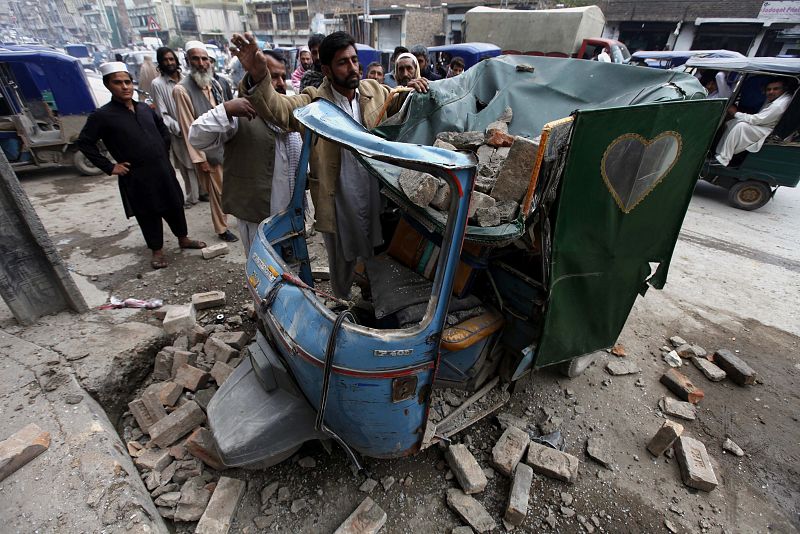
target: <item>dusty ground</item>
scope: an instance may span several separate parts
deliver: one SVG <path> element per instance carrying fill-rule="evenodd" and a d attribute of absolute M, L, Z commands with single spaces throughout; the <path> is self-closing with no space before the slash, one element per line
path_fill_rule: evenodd
<path fill-rule="evenodd" d="M 611 378 L 603 369 L 607 354 L 582 377 L 570 381 L 544 369 L 520 386 L 506 410 L 535 422 L 543 408 L 561 418 L 568 451 L 581 459 L 580 475 L 574 486 L 536 476 L 529 513 L 522 531 L 549 530 L 543 520 L 552 511 L 558 532 L 583 532 L 578 515 L 590 520 L 594 515 L 605 532 L 663 532 L 666 519 L 682 532 L 749 532 L 796 532 L 800 527 L 800 433 L 798 423 L 800 273 L 800 190 L 781 190 L 773 202 L 753 214 L 731 209 L 724 202 L 724 192 L 700 183 L 686 219 L 665 291 L 652 291 L 638 301 L 619 340 L 642 369 L 642 374 Z M 124 219 L 114 179 L 51 173 L 32 173 L 23 178 L 24 187 L 91 306 L 102 304 L 109 296 L 165 299 L 165 303 L 184 303 L 193 292 L 223 288 L 229 297 L 224 314 L 238 313 L 248 297 L 242 283 L 243 252 L 238 243 L 231 246 L 231 254 L 206 262 L 195 251 L 180 253 L 174 239 L 166 239 L 170 268 L 152 272 L 136 223 Z M 656 404 L 667 391 L 657 381 L 665 367 L 658 349 L 675 333 L 710 350 L 721 348 L 736 350 L 759 372 L 761 383 L 748 388 L 709 382 L 692 366 L 682 369 L 707 392 L 695 422 L 685 422 L 686 433 L 705 442 L 721 486 L 711 494 L 690 490 L 681 483 L 676 460 L 651 458 L 644 446 L 663 421 Z M 290 461 L 263 472 L 234 471 L 232 475 L 248 480 L 248 491 L 238 511 L 233 531 L 256 531 L 252 518 L 261 515 L 260 489 L 274 480 L 290 488 L 291 500 L 305 498 L 309 507 L 293 515 L 289 502 L 276 503 L 270 532 L 331 532 L 365 496 L 357 490 L 362 481 L 353 476 L 343 454 L 336 448 L 330 456 L 318 444 L 308 444 L 297 457 L 312 456 L 318 465 L 305 470 Z M 412 459 L 368 462 L 375 479 L 391 475 L 398 481 L 386 492 L 379 485 L 371 495 L 389 515 L 386 532 L 445 532 L 462 523 L 444 504 L 445 489 L 456 486 L 437 466 L 443 455 L 436 447 Z M 489 467 L 488 454 L 501 431 L 492 418 L 459 436 L 469 444 L 482 466 Z M 510 482 L 497 473 L 479 499 L 499 522 Z M 207 203 L 187 211 L 191 236 L 215 243 Z M 611 471 L 591 461 L 583 451 L 587 437 L 603 437 L 615 460 Z M 728 435 L 747 452 L 742 459 L 721 452 L 721 443 Z M 0 306 L 0 327 L 15 329 L 7 310 Z M 152 322 L 144 313 L 124 313 L 124 320 Z M 575 515 L 559 510 L 569 498 Z"/>

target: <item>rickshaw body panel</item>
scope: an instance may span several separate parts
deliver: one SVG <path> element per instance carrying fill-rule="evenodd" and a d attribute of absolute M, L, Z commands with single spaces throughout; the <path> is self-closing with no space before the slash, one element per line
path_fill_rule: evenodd
<path fill-rule="evenodd" d="M 727 167 L 715 166 L 711 167 L 704 178 L 710 182 L 721 181 L 731 184 L 741 181 L 755 180 L 763 182 L 772 187 L 796 187 L 800 181 L 800 144 L 796 143 L 786 144 L 766 142 L 758 152 L 746 154 L 745 159 L 739 167 L 731 166 Z"/>

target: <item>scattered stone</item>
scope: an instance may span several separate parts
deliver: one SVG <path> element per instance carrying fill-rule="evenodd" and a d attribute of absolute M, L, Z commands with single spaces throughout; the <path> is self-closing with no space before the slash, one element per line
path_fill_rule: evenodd
<path fill-rule="evenodd" d="M 308 456 L 302 458 L 298 460 L 298 464 L 300 467 L 307 468 L 312 468 L 316 467 L 316 460 L 312 457 Z"/>
<path fill-rule="evenodd" d="M 503 412 L 497 415 L 497 420 L 499 425 L 502 430 L 506 430 L 509 426 L 513 426 L 519 429 L 527 432 L 529 426 L 528 422 L 512 414 Z"/>
<path fill-rule="evenodd" d="M 594 534 L 595 528 L 585 516 L 578 514 L 577 519 L 579 523 L 589 534 Z"/>
<path fill-rule="evenodd" d="M 207 483 L 203 477 L 198 476 L 190 479 L 185 483 L 181 489 L 181 493 L 174 516 L 175 521 L 182 521 L 186 522 L 199 520 L 202 516 L 211 497 L 211 491 L 205 487 Z"/>
<path fill-rule="evenodd" d="M 213 435 L 210 431 L 203 427 L 199 427 L 188 437 L 185 443 L 186 450 L 193 456 L 212 468 L 219 471 L 226 469 L 218 454 Z"/>
<path fill-rule="evenodd" d="M 167 416 L 151 426 L 150 431 L 151 440 L 158 446 L 163 448 L 167 447 L 188 433 L 197 426 L 205 421 L 205 415 L 203 411 L 195 401 L 189 401 L 188 402 Z"/>
<path fill-rule="evenodd" d="M 212 335 L 212 337 L 237 350 L 243 349 L 249 341 L 250 337 L 246 332 L 240 331 L 234 331 L 230 332 L 217 332 Z"/>
<path fill-rule="evenodd" d="M 234 356 L 238 355 L 238 351 L 221 340 L 216 337 L 209 337 L 204 344 L 204 352 L 207 358 L 211 360 L 226 363 Z"/>
<path fill-rule="evenodd" d="M 453 528 L 450 532 L 450 534 L 474 534 L 474 531 L 471 527 L 467 526 L 460 526 Z"/>
<path fill-rule="evenodd" d="M 361 491 L 369 494 L 374 490 L 378 483 L 377 481 L 371 478 L 367 478 L 359 487 L 359 491 Z"/>
<path fill-rule="evenodd" d="M 141 399 L 152 418 L 157 421 L 161 419 L 167 415 L 166 411 L 160 397 L 160 393 L 163 386 L 161 383 L 154 383 L 146 388 L 143 393 Z"/>
<path fill-rule="evenodd" d="M 237 508 L 246 488 L 245 482 L 240 480 L 228 477 L 221 477 L 201 518 L 196 527 L 195 534 L 226 534 L 229 530 Z"/>
<path fill-rule="evenodd" d="M 263 487 L 260 493 L 260 500 L 263 507 L 267 506 L 271 498 L 276 495 L 279 486 L 279 482 L 273 482 Z"/>
<path fill-rule="evenodd" d="M 256 516 L 253 520 L 256 527 L 259 531 L 264 531 L 270 527 L 275 520 L 277 516 L 273 515 L 271 516 Z"/>
<path fill-rule="evenodd" d="M 155 358 L 153 376 L 154 380 L 168 380 L 172 377 L 173 353 L 171 352 L 160 351 Z"/>
<path fill-rule="evenodd" d="M 445 453 L 445 457 L 456 478 L 466 494 L 471 494 L 478 493 L 484 490 L 488 482 L 486 477 L 474 457 L 470 452 L 465 445 L 461 444 L 450 445 Z"/>
<path fill-rule="evenodd" d="M 176 492 L 179 494 L 180 485 L 176 483 L 164 483 L 151 492 L 151 497 L 156 498 L 163 494 L 167 493 Z"/>
<path fill-rule="evenodd" d="M 561 514 L 566 517 L 569 518 L 573 517 L 576 513 L 575 510 L 569 507 L 565 506 L 561 506 L 560 509 Z"/>
<path fill-rule="evenodd" d="M 704 398 L 704 392 L 693 384 L 686 376 L 674 369 L 670 369 L 660 378 L 660 382 L 663 384 L 680 398 L 693 404 L 699 403 Z"/>
<path fill-rule="evenodd" d="M 516 67 L 516 72 L 521 72 L 532 73 L 535 71 L 535 67 L 533 65 L 527 64 L 517 64 Z"/>
<path fill-rule="evenodd" d="M 710 458 L 703 443 L 696 439 L 686 436 L 682 436 L 677 440 L 676 449 L 676 453 L 684 484 L 690 487 L 704 491 L 710 492 L 717 487 L 718 482 L 713 470 Z"/>
<path fill-rule="evenodd" d="M 162 471 L 172 462 L 172 458 L 167 450 L 159 449 L 147 449 L 134 459 L 134 462 L 136 466 L 143 470 L 156 471 Z"/>
<path fill-rule="evenodd" d="M 724 380 L 727 376 L 726 372 L 710 361 L 705 358 L 702 358 L 697 356 L 693 356 L 692 361 L 697 368 L 712 382 L 718 382 Z"/>
<path fill-rule="evenodd" d="M 482 145 L 477 149 L 476 153 L 478 160 L 478 165 L 486 165 L 491 163 L 495 150 L 495 148 L 491 146 L 487 145 Z M 507 125 L 502 125 L 505 127 L 507 132 Z"/>
<path fill-rule="evenodd" d="M 555 529 L 557 525 L 557 521 L 556 517 L 553 513 L 552 510 L 548 510 L 548 514 L 546 518 L 545 517 L 545 522 L 549 525 L 551 529 Z"/>
<path fill-rule="evenodd" d="M 724 349 L 720 349 L 715 352 L 713 360 L 716 365 L 726 372 L 730 379 L 740 386 L 750 385 L 756 382 L 756 373 L 748 364 L 728 350 Z"/>
<path fill-rule="evenodd" d="M 606 371 L 615 376 L 634 374 L 641 372 L 640 368 L 631 360 L 614 360 L 606 363 Z"/>
<path fill-rule="evenodd" d="M 187 459 L 189 454 L 185 446 L 185 440 L 172 445 L 168 449 L 170 455 L 177 460 L 182 460 Z"/>
<path fill-rule="evenodd" d="M 292 501 L 291 506 L 291 512 L 295 514 L 303 510 L 307 507 L 307 500 L 300 498 L 302 499 L 297 499 Z"/>
<path fill-rule="evenodd" d="M 333 534 L 377 534 L 386 522 L 387 516 L 384 510 L 369 497 L 366 497 L 359 505 L 336 530 Z"/>
<path fill-rule="evenodd" d="M 398 179 L 398 185 L 405 195 L 416 205 L 424 208 L 433 200 L 438 188 L 438 182 L 433 176 L 427 173 L 409 169 L 404 169 L 401 173 Z"/>
<path fill-rule="evenodd" d="M 191 391 L 195 391 L 204 387 L 207 383 L 209 378 L 209 374 L 202 370 L 188 364 L 182 364 L 177 370 L 174 379 L 173 379 L 175 383 Z"/>
<path fill-rule="evenodd" d="M 470 131 L 466 132 L 442 132 L 437 135 L 436 139 L 446 142 L 458 149 L 467 150 L 476 150 L 480 145 L 484 144 L 484 133 L 479 131 Z"/>
<path fill-rule="evenodd" d="M 291 498 L 291 494 L 289 488 L 285 486 L 279 488 L 277 496 L 277 500 L 279 503 L 284 502 L 288 502 Z"/>
<path fill-rule="evenodd" d="M 664 362 L 668 364 L 669 366 L 675 368 L 680 367 L 684 364 L 681 358 L 675 350 L 673 350 L 664 354 L 663 357 Z"/>
<path fill-rule="evenodd" d="M 500 224 L 500 214 L 496 206 L 491 206 L 487 208 L 479 208 L 477 209 L 473 218 L 476 224 L 481 227 L 492 227 Z"/>
<path fill-rule="evenodd" d="M 195 393 L 194 400 L 205 411 L 207 411 L 208 405 L 216 392 L 217 388 L 212 386 L 212 387 L 199 390 Z"/>
<path fill-rule="evenodd" d="M 489 480 L 494 479 L 496 473 L 494 469 L 490 467 L 487 467 L 482 469 L 485 475 Z"/>
<path fill-rule="evenodd" d="M 193 346 L 199 343 L 201 344 L 204 343 L 208 336 L 208 335 L 205 329 L 199 325 L 195 325 L 192 329 L 187 332 L 188 342 L 188 346 Z"/>
<path fill-rule="evenodd" d="M 684 343 L 686 344 L 681 345 L 674 349 L 677 355 L 683 358 L 690 358 L 697 355 L 694 352 L 693 345 L 688 343 Z"/>
<path fill-rule="evenodd" d="M 208 291 L 210 292 L 197 293 L 193 294 L 191 298 L 192 304 L 197 311 L 226 305 L 226 294 L 222 291 Z M 183 350 L 188 349 L 188 336 L 186 346 Z"/>
<path fill-rule="evenodd" d="M 30 423 L 17 431 L 6 439 L 0 442 L 0 482 L 47 450 L 50 444 L 50 436 L 49 432 L 44 431 L 34 423 Z"/>
<path fill-rule="evenodd" d="M 459 489 L 451 489 L 447 489 L 447 504 L 451 508 L 467 523 L 476 531 L 480 533 L 488 532 L 496 528 L 496 523 L 483 506 L 476 500 Z"/>
<path fill-rule="evenodd" d="M 498 117 L 497 121 L 508 123 L 512 122 L 513 115 L 513 111 L 511 107 L 505 107 L 503 113 Z"/>
<path fill-rule="evenodd" d="M 188 305 L 182 306 L 174 306 L 169 309 L 163 321 L 162 326 L 167 334 L 177 334 L 185 330 L 191 329 L 195 324 L 195 310 L 193 306 Z"/>
<path fill-rule="evenodd" d="M 486 127 L 485 131 L 488 135 L 491 131 L 495 130 L 499 131 L 503 133 L 508 134 L 508 126 L 507 122 L 498 120 L 491 123 Z"/>
<path fill-rule="evenodd" d="M 183 386 L 171 381 L 162 383 L 159 393 L 159 399 L 162 405 L 167 406 L 174 406 L 183 391 Z"/>
<path fill-rule="evenodd" d="M 207 260 L 214 258 L 221 255 L 228 254 L 229 250 L 227 243 L 218 243 L 206 247 L 201 250 L 202 257 Z"/>
<path fill-rule="evenodd" d="M 528 188 L 532 178 L 532 173 L 534 168 L 539 147 L 538 143 L 524 137 L 515 137 L 508 154 L 501 166 L 497 182 L 492 191 L 492 197 L 499 201 L 510 200 L 521 202 Z"/>
<path fill-rule="evenodd" d="M 664 522 L 665 527 L 673 534 L 678 534 L 679 531 L 669 520 L 665 519 Z"/>
<path fill-rule="evenodd" d="M 659 407 L 663 413 L 687 420 L 696 420 L 696 409 L 695 405 L 688 402 L 680 401 L 666 396 L 659 399 Z"/>
<path fill-rule="evenodd" d="M 496 208 L 500 219 L 500 223 L 506 223 L 511 221 L 515 219 L 519 209 L 519 205 L 516 201 L 510 200 L 506 200 L 504 201 L 500 201 L 496 203 Z"/>
<path fill-rule="evenodd" d="M 227 364 L 220 361 L 216 361 L 210 372 L 211 376 L 218 385 L 222 385 L 227 378 L 234 370 L 234 368 Z"/>
<path fill-rule="evenodd" d="M 164 485 L 171 482 L 175 476 L 178 466 L 178 462 L 171 462 L 165 469 L 160 472 L 159 481 L 160 485 Z"/>
<path fill-rule="evenodd" d="M 570 493 L 562 492 L 561 491 L 560 496 L 562 503 L 566 506 L 571 506 L 574 500 L 573 496 Z"/>
<path fill-rule="evenodd" d="M 537 443 L 532 441 L 528 448 L 528 453 L 526 463 L 532 467 L 534 471 L 540 474 L 563 481 L 572 483 L 576 480 L 578 472 L 579 460 L 575 456 Z"/>
<path fill-rule="evenodd" d="M 698 345 L 692 345 L 692 350 L 695 356 L 705 358 L 707 358 L 708 354 L 706 350 L 702 347 Z"/>
<path fill-rule="evenodd" d="M 492 463 L 500 472 L 506 476 L 510 477 L 520 461 L 524 456 L 529 443 L 530 439 L 527 433 L 514 426 L 508 426 L 492 449 Z"/>
<path fill-rule="evenodd" d="M 504 516 L 504 520 L 516 526 L 520 526 L 524 520 L 527 514 L 529 497 L 533 474 L 533 470 L 527 464 L 519 463 L 514 471 L 512 486 L 510 491 L 509 500 Z"/>
<path fill-rule="evenodd" d="M 496 203 L 496 200 L 490 196 L 473 190 L 468 211 L 468 217 L 473 219 L 478 209 L 485 208 L 494 207 Z"/>
<path fill-rule="evenodd" d="M 589 457 L 606 467 L 611 468 L 613 460 L 608 447 L 602 439 L 598 437 L 591 437 L 587 440 L 586 451 Z"/>
<path fill-rule="evenodd" d="M 160 475 L 157 471 L 150 471 L 145 474 L 143 481 L 148 491 L 151 491 L 155 489 L 161 484 Z"/>
<path fill-rule="evenodd" d="M 436 192 L 430 203 L 435 209 L 442 211 L 448 211 L 450 204 L 450 186 L 443 180 L 438 180 Z"/>
<path fill-rule="evenodd" d="M 672 346 L 676 348 L 678 347 L 686 344 L 686 341 L 682 338 L 678 336 L 674 336 L 669 338 L 669 340 Z"/>
<path fill-rule="evenodd" d="M 493 128 L 495 129 L 488 130 L 485 139 L 485 144 L 495 147 L 511 147 L 515 141 L 515 137 L 505 132 L 498 128 Z M 491 123 L 494 124 L 506 124 L 504 123 Z"/>
<path fill-rule="evenodd" d="M 648 451 L 656 457 L 661 456 L 666 450 L 670 448 L 675 440 L 680 437 L 683 431 L 683 426 L 667 419 L 663 424 L 647 445 Z"/>
<path fill-rule="evenodd" d="M 66 404 L 74 405 L 79 403 L 83 400 L 83 396 L 78 394 L 66 394 L 64 398 Z"/>
<path fill-rule="evenodd" d="M 154 503 L 158 506 L 173 508 L 177 505 L 180 498 L 181 494 L 180 492 L 167 492 L 162 494 L 155 498 Z"/>
<path fill-rule="evenodd" d="M 453 151 L 459 150 L 452 144 L 437 138 L 434 142 L 433 146 L 435 147 Z"/>
<path fill-rule="evenodd" d="M 388 492 L 390 488 L 394 485 L 396 479 L 392 476 L 387 476 L 382 478 L 381 478 L 380 482 L 384 490 Z"/>
<path fill-rule="evenodd" d="M 735 455 L 735 456 L 740 457 L 744 456 L 744 450 L 740 447 L 733 441 L 727 437 L 722 446 L 723 450 Z"/>
<path fill-rule="evenodd" d="M 625 357 L 628 355 L 627 354 L 623 345 L 619 344 L 615 344 L 610 350 L 610 353 L 618 357 Z"/>
<path fill-rule="evenodd" d="M 406 477 L 401 482 L 404 487 L 411 487 L 413 482 L 413 478 L 410 474 Z"/>

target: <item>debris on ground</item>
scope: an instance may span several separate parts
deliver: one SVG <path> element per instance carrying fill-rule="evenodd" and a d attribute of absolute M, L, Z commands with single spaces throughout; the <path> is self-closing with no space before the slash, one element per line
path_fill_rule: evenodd
<path fill-rule="evenodd" d="M 30 423 L 13 434 L 6 439 L 0 442 L 0 482 L 6 478 L 49 448 L 50 442 L 50 433 L 42 430 L 35 423 Z"/>
<path fill-rule="evenodd" d="M 742 448 L 729 438 L 726 438 L 722 445 L 723 450 L 736 456 L 741 458 L 745 454 Z"/>
<path fill-rule="evenodd" d="M 709 492 L 716 488 L 718 484 L 709 456 L 703 443 L 696 439 L 686 436 L 680 436 L 676 442 L 675 450 L 681 472 L 683 483 L 688 486 L 697 489 Z"/>
<path fill-rule="evenodd" d="M 673 369 L 671 369 L 661 376 L 660 382 L 666 386 L 682 400 L 695 404 L 699 403 L 704 398 L 704 392 L 698 388 L 683 374 Z"/>
<path fill-rule="evenodd" d="M 713 362 L 720 368 L 725 371 L 732 381 L 741 386 L 750 385 L 754 384 L 756 380 L 756 372 L 743 360 L 727 349 L 720 349 L 715 352 L 713 356 Z"/>
<path fill-rule="evenodd" d="M 336 530 L 333 534 L 375 534 L 380 531 L 387 519 L 387 515 L 385 511 L 369 497 L 366 497 L 350 515 Z"/>
<path fill-rule="evenodd" d="M 648 451 L 656 457 L 661 456 L 666 450 L 670 448 L 677 438 L 680 437 L 683 431 L 683 425 L 667 420 L 662 425 L 648 443 L 647 447 Z"/>

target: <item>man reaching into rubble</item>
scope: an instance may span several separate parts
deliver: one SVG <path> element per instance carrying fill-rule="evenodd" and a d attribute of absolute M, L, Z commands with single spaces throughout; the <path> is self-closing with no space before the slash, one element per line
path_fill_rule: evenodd
<path fill-rule="evenodd" d="M 181 249 L 196 249 L 206 247 L 205 243 L 189 239 L 183 205 L 183 194 L 169 158 L 170 134 L 161 117 L 147 105 L 133 100 L 133 82 L 125 64 L 120 62 L 110 62 L 100 66 L 104 84 L 112 95 L 111 101 L 91 114 L 80 133 L 76 145 L 96 167 L 111 175 L 117 175 L 126 216 L 136 218 L 148 247 L 152 252 L 151 267 L 156 270 L 167 266 L 163 251 L 163 218 L 177 238 Z M 99 151 L 97 144 L 100 139 L 117 163 L 113 163 Z"/>
<path fill-rule="evenodd" d="M 316 228 L 323 233 L 328 257 L 332 289 L 339 298 L 348 298 L 354 277 L 354 269 L 358 260 L 372 257 L 374 248 L 382 243 L 380 220 L 381 201 L 377 183 L 351 153 L 324 139 L 318 139 L 311 149 L 310 164 L 312 178 L 310 182 L 312 197 L 316 211 Z M 248 73 L 243 88 L 250 91 L 249 99 L 260 116 L 267 121 L 285 130 L 300 131 L 302 126 L 292 114 L 293 109 L 307 105 L 317 98 L 329 100 L 366 128 L 376 127 L 384 116 L 398 110 L 408 91 L 403 92 L 399 98 L 389 99 L 390 89 L 371 79 L 359 80 L 357 55 L 354 38 L 343 32 L 335 32 L 322 41 L 319 51 L 321 66 L 325 79 L 319 88 L 308 87 L 300 95 L 288 96 L 278 93 L 270 83 L 266 58 L 252 34 L 233 34 L 232 43 L 238 49 L 236 53 Z M 427 81 L 422 79 L 409 81 L 409 87 L 421 92 L 427 92 Z"/>

